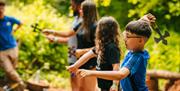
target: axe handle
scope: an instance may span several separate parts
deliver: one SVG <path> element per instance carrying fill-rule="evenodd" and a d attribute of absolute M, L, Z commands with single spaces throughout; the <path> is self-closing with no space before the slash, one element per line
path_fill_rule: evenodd
<path fill-rule="evenodd" d="M 155 32 L 157 32 L 161 37 L 162 35 L 158 26 L 155 22 L 152 27 Z"/>

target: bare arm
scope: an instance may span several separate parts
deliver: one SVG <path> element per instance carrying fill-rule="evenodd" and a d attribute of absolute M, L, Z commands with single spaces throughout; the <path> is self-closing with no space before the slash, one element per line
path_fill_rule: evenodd
<path fill-rule="evenodd" d="M 49 34 L 56 36 L 63 37 L 70 37 L 76 34 L 76 32 L 71 30 L 72 31 L 68 30 L 70 31 L 57 31 L 46 29 L 42 31 L 44 32 L 43 33 L 46 35 L 50 35 Z"/>
<path fill-rule="evenodd" d="M 23 24 L 22 23 L 18 25 L 17 26 L 13 31 L 14 32 L 16 32 Z"/>
<path fill-rule="evenodd" d="M 88 61 L 90 61 L 88 60 L 96 56 L 91 49 L 90 51 L 89 51 L 86 53 L 81 57 L 80 58 L 80 59 L 75 62 L 76 63 L 72 65 L 68 67 L 67 66 L 67 70 L 71 72 L 76 72 L 78 68 L 84 64 Z"/>
<path fill-rule="evenodd" d="M 76 34 L 76 32 L 72 31 L 65 31 L 67 32 L 63 31 L 54 31 L 54 35 L 57 36 L 66 37 L 70 37 Z"/>
<path fill-rule="evenodd" d="M 51 42 L 58 43 L 62 43 L 66 44 L 68 42 L 69 38 L 70 37 L 56 37 L 52 35 L 49 35 L 45 37 Z"/>
<path fill-rule="evenodd" d="M 118 71 L 119 69 L 119 63 L 115 64 L 112 64 L 113 68 L 114 71 Z"/>
<path fill-rule="evenodd" d="M 69 37 L 57 37 L 57 43 L 67 43 L 69 39 Z"/>
<path fill-rule="evenodd" d="M 89 48 L 81 49 L 77 49 L 75 54 L 77 58 L 79 58 L 84 54 L 91 50 L 93 47 Z"/>
<path fill-rule="evenodd" d="M 128 76 L 130 73 L 129 69 L 128 69 L 124 67 L 122 68 L 118 71 L 97 71 L 85 70 L 81 69 L 77 71 L 79 72 L 76 72 L 82 76 L 82 77 L 89 76 L 95 76 L 95 77 L 109 80 L 121 80 Z"/>
<path fill-rule="evenodd" d="M 78 68 L 84 64 L 88 61 L 90 61 L 88 60 L 94 57 L 96 57 L 96 56 L 91 49 L 90 51 L 89 51 L 86 53 L 77 61 L 75 61 L 77 62 L 73 65 Z"/>
<path fill-rule="evenodd" d="M 116 91 L 118 89 L 119 81 L 120 80 L 113 80 L 113 84 L 111 88 L 111 89 Z M 119 63 L 115 64 L 113 64 L 113 71 L 118 71 L 119 69 Z"/>

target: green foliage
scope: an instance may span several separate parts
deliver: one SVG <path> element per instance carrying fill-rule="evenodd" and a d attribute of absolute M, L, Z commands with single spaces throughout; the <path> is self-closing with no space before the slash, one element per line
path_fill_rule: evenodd
<path fill-rule="evenodd" d="M 109 2 L 110 1 L 108 0 L 107 1 L 109 1 L 108 2 L 106 2 L 106 0 L 105 0 L 96 0 L 100 2 L 97 2 L 98 8 L 98 9 L 100 16 L 112 16 L 116 18 L 119 23 L 121 28 L 123 29 L 124 27 L 131 19 L 129 19 L 127 15 L 128 15 L 128 11 L 131 7 L 129 3 L 125 0 L 109 0 L 112 1 L 110 3 Z M 102 3 L 105 2 L 107 3 L 108 3 L 109 6 L 105 6 L 100 3 Z"/>
<path fill-rule="evenodd" d="M 129 13 L 129 17 L 131 17 L 136 14 L 139 14 L 137 15 L 142 16 L 150 11 L 156 11 L 158 8 L 158 12 L 156 13 L 160 13 L 160 11 L 167 11 L 166 13 L 171 15 L 174 16 L 179 16 L 180 14 L 180 4 L 178 0 L 128 0 L 129 3 L 133 3 L 131 4 L 138 6 L 136 7 L 131 11 L 133 11 L 136 13 Z"/>
<path fill-rule="evenodd" d="M 148 69 L 159 69 L 172 71 L 176 72 L 180 72 L 180 58 L 179 60 L 180 50 L 180 40 L 179 38 L 180 34 L 179 30 L 180 20 L 179 14 L 180 16 L 180 4 L 179 0 L 126 0 L 111 0 L 109 6 L 104 6 L 102 5 L 98 7 L 101 16 L 107 15 L 111 15 L 115 17 L 118 21 L 121 27 L 122 31 L 127 23 L 132 20 L 136 20 L 140 17 L 150 12 L 151 13 L 155 15 L 157 19 L 157 24 L 159 25 L 161 32 L 164 32 L 165 30 L 169 31 L 171 36 L 168 39 L 169 44 L 166 46 L 161 43 L 157 44 L 155 43 L 153 38 L 158 35 L 154 33 L 150 40 L 149 41 L 146 47 L 149 50 L 151 58 L 150 57 Z M 124 45 L 122 45 L 122 49 L 124 50 L 125 49 Z M 99 1 L 103 1 L 105 2 L 107 0 L 96 0 Z M 100 3 L 102 2 L 97 2 Z"/>
<path fill-rule="evenodd" d="M 66 11 L 69 11 L 70 1 L 71 0 L 43 0 L 43 2 L 45 5 L 49 5 L 56 9 L 59 13 L 63 14 L 68 15 L 69 12 Z M 26 5 L 31 4 L 38 1 L 39 0 L 7 0 L 8 4 L 12 4 L 19 5 L 17 4 L 22 3 Z"/>
<path fill-rule="evenodd" d="M 69 5 L 70 7 L 70 0 L 7 0 L 10 6 L 7 7 L 7 14 L 16 17 L 22 21 L 24 25 L 20 30 L 16 32 L 16 37 L 19 41 L 20 55 L 20 61 L 18 71 L 22 75 L 24 79 L 28 79 L 38 69 L 43 69 L 42 75 L 44 79 L 46 79 L 53 84 L 58 87 L 57 83 L 60 83 L 61 79 L 58 78 L 69 76 L 65 70 L 65 66 L 67 63 L 67 49 L 65 45 L 57 44 L 53 44 L 49 43 L 45 37 L 41 35 L 38 38 L 38 33 L 33 31 L 33 30 L 30 26 L 35 23 L 39 23 L 39 28 L 48 28 L 56 30 L 67 30 L 71 24 L 70 22 L 71 20 L 67 16 L 70 10 Z M 180 72 L 180 40 L 179 38 L 180 34 L 179 30 L 180 20 L 180 0 L 94 0 L 97 4 L 97 8 L 98 8 L 100 16 L 111 16 L 115 17 L 118 21 L 122 31 L 125 26 L 129 21 L 137 19 L 145 14 L 149 13 L 149 12 L 155 15 L 157 19 L 157 23 L 162 31 L 168 30 L 171 36 L 167 39 L 169 44 L 166 46 L 161 43 L 157 44 L 154 42 L 153 37 L 158 36 L 157 34 L 153 33 L 152 37 L 149 40 L 146 46 L 149 52 L 151 57 L 149 61 L 148 69 L 158 69 L 167 70 L 175 72 Z M 122 50 L 125 51 L 125 47 L 122 39 Z M 4 74 L 0 74 L 0 76 Z"/>
<path fill-rule="evenodd" d="M 136 16 L 140 17 L 144 15 L 145 14 L 149 13 L 149 12 L 155 15 L 157 19 L 157 23 L 158 22 L 162 25 L 167 26 L 165 27 L 173 29 L 173 31 L 178 31 L 178 28 L 180 24 L 179 19 L 180 21 L 180 1 L 178 0 L 128 0 L 128 2 L 132 4 L 134 7 L 130 9 L 129 8 L 129 12 L 128 17 L 136 17 Z"/>
<path fill-rule="evenodd" d="M 20 48 L 19 55 L 19 61 L 18 72 L 25 78 L 23 79 L 28 79 L 36 70 L 41 68 L 46 64 L 50 65 L 49 66 L 47 70 L 52 71 L 56 71 L 60 73 L 61 71 L 65 70 L 65 65 L 67 65 L 67 50 L 66 45 L 49 43 L 49 41 L 39 32 L 34 32 L 32 27 L 31 29 L 31 24 L 39 23 L 39 27 L 42 28 L 48 28 L 56 30 L 68 30 L 71 24 L 70 22 L 71 20 L 59 14 L 60 13 L 57 14 L 56 10 L 49 5 L 47 5 L 42 1 L 44 0 L 38 0 L 34 2 L 32 4 L 24 5 L 24 3 L 15 4 L 15 3 L 10 6 L 9 5 L 6 9 L 6 14 L 17 18 L 22 21 L 24 25 L 23 24 L 22 28 L 15 33 L 16 39 L 18 40 L 19 48 Z"/>
<path fill-rule="evenodd" d="M 180 39 L 179 38 L 180 34 L 179 33 L 171 32 L 170 33 L 171 35 L 168 39 L 167 37 L 168 43 L 168 45 L 167 46 L 162 44 L 162 42 L 158 43 L 160 44 L 155 44 L 154 40 L 153 39 L 154 37 L 158 37 L 158 35 L 153 35 L 148 43 L 146 49 L 147 47 L 150 53 L 150 58 L 148 67 L 149 69 L 153 69 L 166 70 L 174 72 L 180 72 L 180 57 L 179 59 L 180 51 L 180 45 L 177 43 L 180 43 Z"/>

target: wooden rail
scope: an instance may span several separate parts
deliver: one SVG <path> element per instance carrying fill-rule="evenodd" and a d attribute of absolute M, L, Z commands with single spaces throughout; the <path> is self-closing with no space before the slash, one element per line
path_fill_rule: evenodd
<path fill-rule="evenodd" d="M 165 87 L 164 91 L 165 89 L 165 91 L 169 91 L 171 90 L 167 90 L 175 84 L 175 82 L 179 81 L 178 82 L 180 81 L 180 73 L 170 72 L 171 71 L 157 70 L 148 70 L 147 72 L 146 83 L 149 89 L 149 91 L 159 91 L 158 80 L 158 79 L 162 79 L 169 80 L 169 82 L 165 84 L 164 88 Z M 180 88 L 180 83 L 176 83 L 177 86 L 179 86 L 179 88 L 176 89 L 179 89 Z"/>

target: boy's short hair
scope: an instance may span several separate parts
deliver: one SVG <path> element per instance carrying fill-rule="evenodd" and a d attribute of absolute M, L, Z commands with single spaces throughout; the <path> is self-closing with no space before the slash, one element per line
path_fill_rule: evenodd
<path fill-rule="evenodd" d="M 0 6 L 5 6 L 6 2 L 5 4 L 5 0 L 0 0 Z"/>
<path fill-rule="evenodd" d="M 80 4 L 84 1 L 86 0 L 73 0 L 76 4 Z"/>
<path fill-rule="evenodd" d="M 147 22 L 142 20 L 137 20 L 139 21 L 132 21 L 127 24 L 125 29 L 127 30 L 124 30 L 135 34 L 149 38 L 151 36 L 152 32 L 150 26 Z"/>

